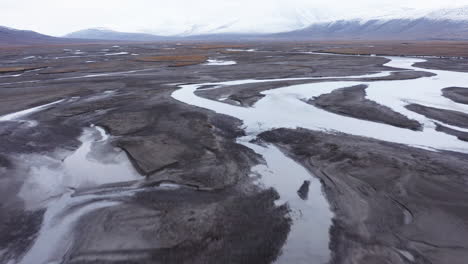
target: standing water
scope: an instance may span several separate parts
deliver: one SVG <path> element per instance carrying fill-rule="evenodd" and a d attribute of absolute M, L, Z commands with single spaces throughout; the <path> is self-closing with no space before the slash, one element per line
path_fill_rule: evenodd
<path fill-rule="evenodd" d="M 34 163 L 34 159 L 38 159 L 37 166 L 32 166 L 18 196 L 24 200 L 27 209 L 32 211 L 42 208 L 46 208 L 40 229 L 32 246 L 17 263 L 24 264 L 35 263 L 39 264 L 56 263 L 61 263 L 68 250 L 72 246 L 75 226 L 82 217 L 96 210 L 117 205 L 122 197 L 133 195 L 139 189 L 130 187 L 110 187 L 109 191 L 89 192 L 80 193 L 80 190 L 89 190 L 107 184 L 136 181 L 142 178 L 132 167 L 124 152 L 111 148 L 109 144 L 109 137 L 102 128 L 92 127 L 85 129 L 80 139 L 82 145 L 62 161 L 51 158 L 34 157 L 30 156 L 26 158 Z"/>
<path fill-rule="evenodd" d="M 309 263 L 311 259 L 316 263 L 328 263 L 330 256 L 330 251 L 328 246 L 329 238 L 329 229 L 333 215 L 325 198 L 322 194 L 321 184 L 317 178 L 313 178 L 306 169 L 291 159 L 287 157 L 277 148 L 271 145 L 261 146 L 249 142 L 250 137 L 246 137 L 238 140 L 238 142 L 254 150 L 257 154 L 262 155 L 265 160 L 267 165 L 261 165 L 255 166 L 252 170 L 260 175 L 262 184 L 266 187 L 271 187 L 277 190 L 280 196 L 280 203 L 287 203 L 290 208 L 290 216 L 293 222 L 293 226 L 289 234 L 285 245 L 282 249 L 282 253 L 277 260 L 277 263 Z"/>

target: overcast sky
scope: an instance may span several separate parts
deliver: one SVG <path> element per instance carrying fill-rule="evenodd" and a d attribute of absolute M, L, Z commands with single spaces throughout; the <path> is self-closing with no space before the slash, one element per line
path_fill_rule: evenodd
<path fill-rule="evenodd" d="M 0 25 L 23 29 L 29 29 L 56 36 L 60 36 L 70 32 L 86 28 L 103 27 L 120 31 L 137 32 L 144 32 L 168 35 L 212 30 L 224 25 L 231 31 L 267 32 L 288 30 L 300 27 L 312 22 L 339 19 L 396 14 L 401 13 L 402 9 L 413 9 L 417 10 L 437 8 L 455 7 L 468 4 L 468 0 L 355 0 L 346 2 L 342 0 L 169 0 L 82 0 L 78 1 L 64 0 L 0 0 Z M 198 26 L 192 30 L 192 25 Z"/>

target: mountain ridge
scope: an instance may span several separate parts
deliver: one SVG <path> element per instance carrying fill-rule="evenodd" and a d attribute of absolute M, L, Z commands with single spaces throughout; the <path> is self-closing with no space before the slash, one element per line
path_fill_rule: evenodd
<path fill-rule="evenodd" d="M 0 26 L 0 44 L 7 45 L 9 44 L 12 45 L 24 44 L 23 45 L 38 43 L 47 43 L 55 41 L 59 41 L 62 39 L 42 34 L 29 30 L 22 30 L 16 29 L 9 27 L 4 26 Z"/>
<path fill-rule="evenodd" d="M 463 20 L 437 19 L 420 18 L 418 19 L 400 19 L 359 21 L 361 20 L 348 20 L 336 21 L 329 23 L 314 24 L 304 29 L 289 32 L 285 32 L 274 34 L 275 38 L 291 38 L 302 39 L 325 40 L 341 40 L 345 39 L 352 40 L 431 40 L 468 40 L 468 20 Z"/>
<path fill-rule="evenodd" d="M 125 41 L 146 42 L 169 41 L 238 41 L 261 40 L 279 41 L 298 40 L 424 40 L 468 40 L 468 5 L 457 8 L 449 8 L 434 10 L 423 10 L 405 9 L 400 12 L 392 11 L 391 15 L 379 16 L 372 18 L 350 18 L 338 20 L 315 22 L 306 27 L 302 22 L 311 17 L 317 16 L 316 12 L 302 11 L 298 13 L 301 17 L 297 19 L 297 29 L 293 30 L 275 33 L 259 33 L 231 32 L 231 27 L 240 21 L 231 19 L 231 22 L 218 25 L 193 25 L 187 30 L 179 34 L 166 36 L 147 33 L 129 32 L 122 32 L 100 27 L 81 30 L 70 33 L 62 37 L 54 37 L 27 30 L 21 30 L 0 26 L 0 45 L 21 45 L 94 41 Z"/>

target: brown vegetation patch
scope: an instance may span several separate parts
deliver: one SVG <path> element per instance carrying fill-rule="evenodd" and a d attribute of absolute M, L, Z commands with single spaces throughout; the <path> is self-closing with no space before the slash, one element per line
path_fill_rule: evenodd
<path fill-rule="evenodd" d="M 76 72 L 79 70 L 75 69 L 64 69 L 58 68 L 60 69 L 52 69 L 44 71 L 39 72 L 39 74 L 52 74 L 69 73 Z"/>
<path fill-rule="evenodd" d="M 452 57 L 468 57 L 468 46 L 466 42 L 395 42 L 391 43 L 355 43 L 348 47 L 327 49 L 324 52 L 358 55 L 356 54 L 366 55 L 375 54 L 379 55 L 410 56 L 429 56 Z"/>
<path fill-rule="evenodd" d="M 88 71 L 89 72 L 101 72 L 101 71 L 115 67 L 115 61 L 111 61 L 107 62 L 103 62 L 89 63 L 84 64 L 68 65 L 53 65 L 49 67 L 50 68 L 39 72 L 37 73 L 39 74 L 61 74 L 65 73 L 84 72 Z"/>
<path fill-rule="evenodd" d="M 228 45 L 210 44 L 205 44 L 207 45 L 202 45 L 195 48 L 202 49 L 218 49 L 235 48 L 244 48 L 247 46 L 243 45 Z"/>
<path fill-rule="evenodd" d="M 194 62 L 196 61 L 193 62 L 181 62 L 169 65 L 169 67 L 179 67 L 188 66 L 197 65 L 203 62 L 198 61 Z"/>
<path fill-rule="evenodd" d="M 0 67 L 0 74 L 5 73 L 9 73 L 22 72 L 30 70 L 40 69 L 41 68 L 46 68 L 42 66 L 43 67 Z"/>
<path fill-rule="evenodd" d="M 168 66 L 173 67 L 178 67 L 194 65 L 200 64 L 206 61 L 207 61 L 208 57 L 205 55 L 167 55 L 163 56 L 155 56 L 138 58 L 138 61 L 149 62 L 167 62 L 172 63 Z"/>
<path fill-rule="evenodd" d="M 234 54 L 238 54 L 244 51 L 238 50 L 223 50 L 219 52 L 222 54 L 228 54 L 226 55 Z"/>

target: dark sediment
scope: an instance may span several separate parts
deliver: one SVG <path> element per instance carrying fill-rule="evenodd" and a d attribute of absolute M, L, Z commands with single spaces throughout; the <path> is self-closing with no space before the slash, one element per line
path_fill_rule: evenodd
<path fill-rule="evenodd" d="M 121 136 L 115 141 L 116 145 L 125 150 L 140 173 L 147 176 L 152 180 L 167 180 L 195 185 L 205 188 L 224 188 L 235 184 L 240 180 L 247 177 L 250 172 L 250 167 L 254 162 L 256 155 L 248 149 L 235 143 L 235 139 L 243 133 L 238 127 L 238 121 L 229 117 L 216 115 L 211 112 L 201 109 L 191 108 L 183 104 L 169 100 L 165 102 L 154 99 L 157 103 L 146 109 L 138 111 L 133 110 L 129 112 L 121 111 L 102 117 L 98 124 L 108 129 L 112 135 Z"/>
<path fill-rule="evenodd" d="M 468 199 L 468 194 L 464 191 L 468 166 L 465 155 L 440 152 L 432 152 L 377 140 L 342 134 L 331 134 L 301 129 L 296 130 L 279 129 L 260 134 L 261 139 L 276 145 L 307 168 L 323 182 L 325 192 L 335 213 L 334 223 L 331 232 L 333 259 L 331 263 L 408 263 L 408 259 L 396 250 L 403 250 L 413 254 L 416 263 L 464 263 L 468 257 L 467 241 L 468 227 L 464 220 L 468 217 L 466 204 L 461 201 Z"/>
<path fill-rule="evenodd" d="M 432 119 L 442 122 L 446 124 L 460 127 L 464 128 L 468 128 L 468 114 L 456 111 L 436 108 L 432 107 L 425 106 L 417 104 L 412 104 L 405 106 L 408 109 L 417 113 L 425 116 Z"/>
<path fill-rule="evenodd" d="M 276 257 L 289 232 L 289 219 L 285 217 L 287 207 L 275 207 L 274 200 L 279 197 L 272 189 L 255 194 L 239 196 L 232 191 L 212 192 L 200 192 L 182 189 L 174 191 L 146 192 L 138 195 L 134 203 L 94 213 L 81 223 L 79 229 L 83 231 L 75 244 L 67 263 L 114 263 L 119 260 L 128 263 L 255 263 L 271 263 Z M 105 223 L 107 218 L 114 219 L 113 223 Z M 127 242 L 123 245 L 118 242 L 123 240 Z"/>
<path fill-rule="evenodd" d="M 443 124 L 436 123 L 436 130 L 440 132 L 455 136 L 460 140 L 464 141 L 468 141 L 468 132 L 459 131 L 442 125 Z"/>
<path fill-rule="evenodd" d="M 407 128 L 413 130 L 421 130 L 422 126 L 419 122 L 412 120 L 401 114 L 387 107 L 365 98 L 366 94 L 365 90 L 367 87 L 365 84 L 356 86 L 345 88 L 335 90 L 328 94 L 323 94 L 307 102 L 315 106 L 331 112 L 360 119 L 383 123 L 403 128 Z"/>
<path fill-rule="evenodd" d="M 17 78 L 0 79 L 0 115 L 22 110 L 61 99 L 67 101 L 23 118 L 37 122 L 31 126 L 27 121 L 1 122 L 0 127 L 0 177 L 2 181 L 0 214 L 12 216 L 1 220 L 0 233 L 0 250 L 7 250 L 0 257 L 2 263 L 25 253 L 34 241 L 41 223 L 43 210 L 32 213 L 25 210 L 23 202 L 17 195 L 27 175 L 22 169 L 31 165 L 24 162 L 17 164 L 18 155 L 52 155 L 67 150 L 73 151 L 79 147 L 78 138 L 83 129 L 92 124 L 103 126 L 112 137 L 111 142 L 125 151 L 137 170 L 147 178 L 140 184 L 148 185 L 162 181 L 167 181 L 193 187 L 193 189 L 166 191 L 148 189 L 135 197 L 118 197 L 122 205 L 100 210 L 81 219 L 73 240 L 73 248 L 66 255 L 66 263 L 205 263 L 270 263 L 276 258 L 288 234 L 290 223 L 286 207 L 278 207 L 273 203 L 279 196 L 272 190 L 262 190 L 252 184 L 249 176 L 252 165 L 257 164 L 259 158 L 253 151 L 236 143 L 236 138 L 243 135 L 239 120 L 178 102 L 169 95 L 179 87 L 170 84 L 178 82 L 200 82 L 235 79 L 239 77 L 218 67 L 198 65 L 168 69 L 167 65 L 141 64 L 129 56 L 124 59 L 114 57 L 112 61 L 101 61 L 99 69 L 83 64 L 74 71 L 60 70 L 73 63 L 82 64 L 83 58 L 52 59 L 54 65 L 49 74 L 27 73 Z M 271 76 L 272 68 L 265 67 L 264 71 L 255 72 L 256 64 L 250 66 L 230 68 L 246 78 Z M 87 74 L 136 70 L 154 67 L 150 74 L 129 76 L 121 75 L 78 78 Z M 250 56 L 239 54 L 235 60 L 254 61 Z M 116 193 L 122 188 L 135 183 L 120 183 Z M 44 57 L 54 53 L 40 49 Z M 138 48 L 138 53 L 155 52 Z M 306 70 L 298 69 L 297 75 L 306 74 Z M 13 55 L 7 60 L 15 60 Z"/>
<path fill-rule="evenodd" d="M 455 102 L 464 104 L 468 104 L 468 88 L 454 87 L 447 87 L 449 88 L 444 88 L 442 91 L 444 96 L 450 99 Z"/>
<path fill-rule="evenodd" d="M 419 63 L 416 63 L 415 66 L 423 68 L 431 69 L 444 70 L 454 71 L 461 72 L 468 72 L 468 60 L 465 58 L 460 59 L 456 57 L 452 58 L 425 58 L 427 61 Z"/>
<path fill-rule="evenodd" d="M 32 245 L 34 243 L 35 235 L 38 231 L 41 225 L 43 218 L 44 210 L 39 210 L 32 212 L 24 212 L 20 210 L 10 210 L 1 206 L 0 209 L 4 213 L 0 220 L 1 229 L 0 230 L 0 248 L 8 250 L 7 252 L 0 256 L 0 261 L 3 261 L 9 258 L 16 258 L 22 255 L 20 253 L 27 251 Z"/>
<path fill-rule="evenodd" d="M 308 199 L 308 195 L 309 191 L 310 181 L 307 181 L 306 179 L 297 192 L 299 196 L 302 200 L 306 200 Z"/>

